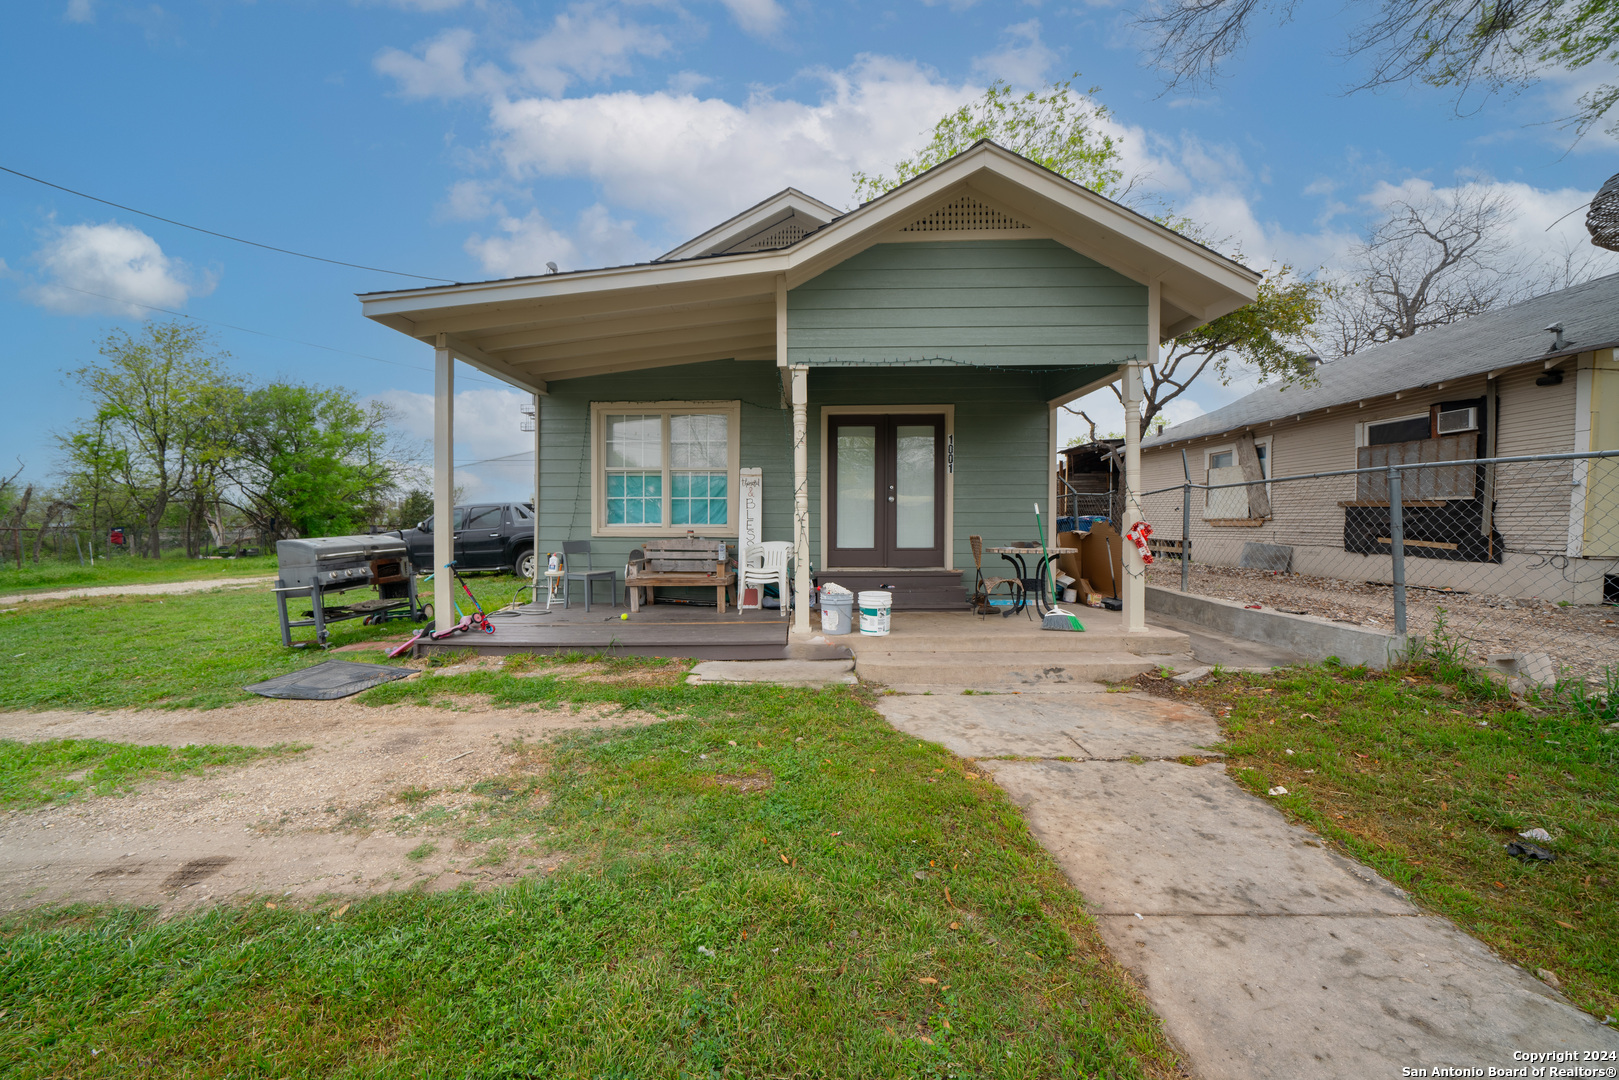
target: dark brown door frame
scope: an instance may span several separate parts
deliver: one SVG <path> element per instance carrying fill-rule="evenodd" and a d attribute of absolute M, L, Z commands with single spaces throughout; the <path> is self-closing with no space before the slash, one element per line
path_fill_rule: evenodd
<path fill-rule="evenodd" d="M 945 422 L 944 414 L 836 414 L 829 409 L 827 423 L 827 474 L 825 480 L 827 495 L 827 565 L 831 567 L 883 566 L 894 567 L 927 567 L 944 565 L 946 515 Z M 875 547 L 867 549 L 846 549 L 837 547 L 837 439 L 840 426 L 874 426 L 876 437 L 874 532 Z M 893 499 L 897 486 L 897 430 L 900 426 L 932 425 L 935 432 L 934 461 L 934 546 L 926 549 L 903 549 L 896 546 L 897 513 Z"/>

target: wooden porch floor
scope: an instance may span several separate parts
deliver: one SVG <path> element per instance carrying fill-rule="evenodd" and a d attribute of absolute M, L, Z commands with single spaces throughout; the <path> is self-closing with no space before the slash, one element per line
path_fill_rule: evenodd
<path fill-rule="evenodd" d="M 471 649 L 480 654 L 599 652 L 616 655 L 682 657 L 709 660 L 844 659 L 854 655 L 845 646 L 788 642 L 790 621 L 775 610 L 720 613 L 713 607 L 655 604 L 629 614 L 627 606 L 596 603 L 587 614 L 581 602 L 568 610 L 556 605 L 548 611 L 544 604 L 526 605 L 490 617 L 496 633 L 464 632 L 438 641 L 422 640 L 413 647 L 414 655 L 421 656 L 444 650 Z"/>

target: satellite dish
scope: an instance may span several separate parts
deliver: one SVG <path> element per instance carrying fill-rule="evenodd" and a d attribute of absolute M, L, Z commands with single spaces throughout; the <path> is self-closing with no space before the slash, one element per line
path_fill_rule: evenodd
<path fill-rule="evenodd" d="M 1594 245 L 1613 251 L 1619 251 L 1619 173 L 1607 180 L 1592 201 L 1586 219 L 1586 226 Z"/>
<path fill-rule="evenodd" d="M 555 274 L 559 273 L 558 263 L 552 261 L 547 261 L 545 265 L 550 274 Z"/>

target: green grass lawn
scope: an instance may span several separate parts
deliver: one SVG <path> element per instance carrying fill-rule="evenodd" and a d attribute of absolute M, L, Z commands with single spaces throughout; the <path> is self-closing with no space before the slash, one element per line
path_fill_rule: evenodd
<path fill-rule="evenodd" d="M 855 691 L 592 682 L 533 675 L 503 680 L 531 709 L 607 701 L 668 717 L 652 727 L 576 736 L 552 747 L 510 746 L 508 772 L 480 780 L 465 839 L 501 838 L 492 858 L 530 859 L 536 850 L 567 853 L 559 869 L 492 892 L 410 893 L 357 901 L 249 903 L 167 921 L 139 911 L 56 910 L 0 920 L 0 1073 L 9 1077 L 179 1076 L 192 1077 L 1167 1077 L 1183 1075 L 1144 1000 L 1107 955 L 1073 891 L 996 785 L 945 750 L 895 733 Z M 436 696 L 489 692 L 501 675 L 448 673 L 434 678 Z M 426 793 L 404 791 L 397 800 L 403 816 L 415 813 Z M 380 687 L 366 701 L 398 700 Z"/>
<path fill-rule="evenodd" d="M 0 738 L 0 808 L 26 808 L 52 802 L 59 803 L 89 796 L 107 796 L 131 790 L 140 780 L 155 776 L 167 778 L 201 774 L 206 768 L 233 765 L 263 757 L 295 752 L 305 748 L 288 746 L 266 748 L 204 745 L 177 748 L 116 743 L 93 740 L 54 740 L 30 743 Z"/>
<path fill-rule="evenodd" d="M 194 593 L 30 602 L 0 612 L 0 709 L 95 709 L 148 706 L 211 708 L 251 698 L 240 687 L 327 660 L 332 654 L 314 648 L 286 649 L 280 643 L 274 594 L 267 586 Z M 404 621 L 369 627 L 354 619 L 331 626 L 330 646 L 370 641 L 381 644 L 406 639 L 417 625 Z M 477 576 L 467 579 L 487 611 L 509 603 L 520 582 L 508 576 Z M 312 627 L 294 631 L 294 641 L 313 641 Z M 344 655 L 348 659 L 379 662 L 380 654 Z M 289 605 L 295 619 L 308 607 L 296 601 Z"/>
<path fill-rule="evenodd" d="M 13 561 L 0 566 L 0 596 L 95 586 L 109 586 L 274 575 L 277 561 L 273 555 L 225 559 L 193 559 L 171 553 L 159 560 L 121 554 L 99 560 L 92 566 L 79 564 L 76 559 L 59 561 L 44 557 L 38 565 L 26 558 L 20 570 Z"/>
<path fill-rule="evenodd" d="M 1239 784 L 1263 798 L 1273 785 L 1289 792 L 1270 802 L 1410 892 L 1418 904 L 1452 919 L 1525 969 L 1552 971 L 1572 1000 L 1598 1017 L 1619 1013 L 1619 734 L 1598 720 L 1565 711 L 1533 711 L 1485 684 L 1471 683 L 1443 665 L 1427 660 L 1400 672 L 1380 673 L 1357 669 L 1299 668 L 1273 676 L 1224 675 L 1183 691 L 1154 688 L 1179 698 L 1194 698 L 1223 716 L 1230 771 Z M 1558 855 L 1556 862 L 1519 862 L 1503 848 L 1531 828 L 1544 828 L 1556 839 L 1541 845 Z"/>

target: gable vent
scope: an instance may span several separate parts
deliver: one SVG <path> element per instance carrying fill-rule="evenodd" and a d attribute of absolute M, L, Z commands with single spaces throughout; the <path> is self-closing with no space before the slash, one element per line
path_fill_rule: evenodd
<path fill-rule="evenodd" d="M 803 239 L 810 231 L 803 220 L 795 215 L 786 219 L 773 227 L 728 249 L 731 253 L 759 251 L 787 247 Z"/>
<path fill-rule="evenodd" d="M 962 195 L 899 230 L 915 233 L 1029 229 L 1028 225 L 1002 211 L 989 206 L 970 196 Z"/>

